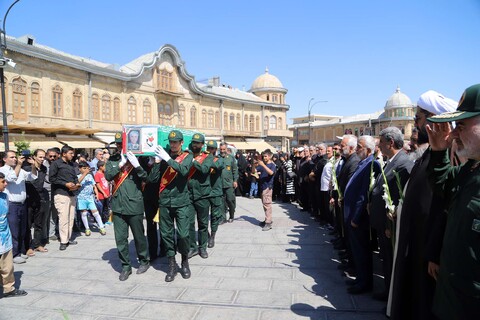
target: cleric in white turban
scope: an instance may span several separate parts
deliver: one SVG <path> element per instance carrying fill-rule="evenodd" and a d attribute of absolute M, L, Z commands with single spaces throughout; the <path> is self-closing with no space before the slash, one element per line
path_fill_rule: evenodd
<path fill-rule="evenodd" d="M 434 115 L 438 115 L 446 112 L 450 112 L 455 111 L 459 103 L 433 90 L 429 90 L 421 95 L 417 103 L 417 106 Z"/>

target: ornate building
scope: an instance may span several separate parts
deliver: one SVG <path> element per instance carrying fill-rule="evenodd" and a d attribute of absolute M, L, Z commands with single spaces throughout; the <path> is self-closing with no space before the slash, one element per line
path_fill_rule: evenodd
<path fill-rule="evenodd" d="M 407 95 L 401 92 L 398 86 L 396 91 L 386 102 L 383 110 L 370 114 L 361 114 L 350 116 L 341 116 L 311 115 L 312 120 L 310 123 L 308 117 L 299 117 L 293 119 L 293 124 L 289 126 L 294 138 L 292 145 L 301 144 L 306 144 L 322 142 L 338 142 L 338 137 L 347 134 L 352 134 L 359 136 L 366 134 L 376 136 L 384 128 L 391 126 L 395 126 L 401 129 L 405 136 L 406 140 L 410 139 L 411 132 L 414 125 L 413 118 L 415 114 L 415 106 Z"/>
<path fill-rule="evenodd" d="M 16 68 L 5 67 L 7 119 L 12 142 L 21 131 L 32 144 L 31 148 L 41 147 L 60 146 L 66 143 L 76 148 L 92 148 L 101 147 L 112 141 L 114 132 L 120 131 L 123 124 L 161 124 L 203 132 L 207 138 L 234 144 L 240 149 L 260 149 L 271 146 L 284 150 L 288 148 L 288 137 L 293 136 L 287 128 L 285 119 L 289 106 L 285 101 L 286 90 L 278 79 L 267 71 L 256 79 L 248 92 L 220 84 L 219 78 L 212 78 L 207 84 L 196 82 L 194 76 L 188 73 L 178 51 L 171 45 L 165 45 L 157 51 L 146 54 L 123 66 L 112 65 L 65 53 L 36 43 L 32 36 L 17 38 L 7 37 L 8 57 L 16 63 Z"/>

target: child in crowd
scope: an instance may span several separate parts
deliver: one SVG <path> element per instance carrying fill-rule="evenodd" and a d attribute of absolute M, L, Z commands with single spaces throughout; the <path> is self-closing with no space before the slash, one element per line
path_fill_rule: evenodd
<path fill-rule="evenodd" d="M 258 164 L 256 160 L 254 160 L 253 163 L 250 175 L 250 183 L 251 181 L 250 187 L 249 198 L 252 199 L 257 197 L 258 189 L 258 185 L 259 173 L 257 170 L 257 168 Z"/>
<path fill-rule="evenodd" d="M 79 162 L 79 167 L 80 173 L 78 176 L 79 183 L 82 185 L 77 196 L 77 210 L 81 211 L 81 217 L 86 230 L 85 231 L 85 236 L 91 236 L 91 231 L 89 226 L 88 217 L 88 210 L 90 210 L 96 221 L 100 230 L 101 235 L 105 235 L 106 233 L 105 227 L 98 211 L 95 204 L 95 192 L 94 194 L 95 182 L 93 176 L 92 176 L 90 167 L 88 163 L 84 161 Z"/>
<path fill-rule="evenodd" d="M 4 173 L 0 172 L 0 274 L 2 279 L 3 289 L 3 298 L 23 296 L 27 295 L 26 291 L 14 287 L 15 282 L 12 249 L 12 238 L 7 218 L 8 210 L 8 206 L 7 195 L 3 192 L 7 184 Z"/>
<path fill-rule="evenodd" d="M 272 227 L 272 198 L 274 178 L 276 170 L 276 166 L 272 159 L 272 153 L 269 148 L 262 153 L 263 161 L 258 160 L 258 166 L 257 171 L 260 173 L 259 182 L 261 190 L 261 199 L 265 214 L 265 221 L 260 223 L 263 231 L 269 231 Z"/>
<path fill-rule="evenodd" d="M 102 221 L 108 224 L 109 214 L 109 206 L 110 190 L 110 186 L 109 182 L 105 178 L 105 162 L 101 160 L 97 162 L 97 171 L 95 174 L 94 178 L 97 190 L 97 197 L 98 201 L 96 202 L 98 209 L 101 213 Z"/>

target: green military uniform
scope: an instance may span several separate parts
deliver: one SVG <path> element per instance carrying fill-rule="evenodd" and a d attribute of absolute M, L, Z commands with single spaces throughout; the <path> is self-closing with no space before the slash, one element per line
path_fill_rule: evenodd
<path fill-rule="evenodd" d="M 480 83 L 467 88 L 461 97 L 456 111 L 441 114 L 427 119 L 431 122 L 448 122 L 455 121 L 457 126 L 448 136 L 459 140 L 459 150 L 465 150 L 470 157 L 467 162 L 459 166 L 451 166 L 448 151 L 432 151 L 427 170 L 432 188 L 436 192 L 441 192 L 444 197 L 444 202 L 447 213 L 447 220 L 444 233 L 438 273 L 433 304 L 433 313 L 440 319 L 480 319 L 480 171 L 480 159 L 478 155 L 478 121 L 480 117 Z M 436 135 L 436 127 L 432 128 L 432 136 Z M 440 134 L 445 133 L 445 129 L 439 128 Z M 438 142 L 431 142 L 432 148 Z M 475 143 L 477 147 L 473 150 Z"/>
<path fill-rule="evenodd" d="M 154 165 L 148 177 L 148 182 L 159 182 L 167 169 L 171 168 L 177 172 L 176 176 L 160 194 L 159 201 L 160 221 L 161 244 L 165 249 L 167 257 L 174 257 L 176 253 L 174 239 L 174 222 L 176 223 L 177 229 L 177 243 L 178 251 L 183 255 L 187 255 L 189 250 L 189 229 L 191 218 L 193 212 L 191 202 L 190 194 L 187 186 L 188 174 L 192 165 L 193 156 L 190 152 L 180 164 L 174 160 L 184 152 L 174 155 L 170 154 L 171 158 L 168 162 L 162 161 Z"/>
<path fill-rule="evenodd" d="M 222 178 L 222 171 L 224 168 L 224 158 L 218 156 L 214 156 L 213 160 L 210 173 L 211 193 L 211 197 L 209 198 L 211 211 L 211 236 L 209 240 L 208 247 L 211 248 L 214 246 L 214 239 L 220 222 L 224 217 L 225 210 L 224 209 L 223 189 Z M 217 143 L 214 141 L 209 141 L 206 146 L 217 149 Z"/>
<path fill-rule="evenodd" d="M 233 183 L 238 180 L 238 170 L 236 160 L 232 155 L 228 154 L 222 156 L 224 160 L 224 168 L 222 171 L 222 182 L 224 198 L 225 203 L 228 208 L 229 212 L 229 219 L 233 222 L 236 205 L 235 191 L 234 188 Z"/>
<path fill-rule="evenodd" d="M 196 212 L 198 227 L 198 247 L 197 244 L 195 230 L 195 217 L 191 220 L 190 231 L 190 252 L 195 252 L 200 249 L 200 255 L 204 258 L 209 257 L 206 254 L 207 243 L 208 239 L 208 233 L 209 215 L 211 191 L 210 176 L 210 169 L 213 163 L 213 156 L 207 152 L 201 152 L 200 155 L 207 155 L 201 164 L 197 161 L 193 161 L 193 167 L 195 170 L 189 181 L 189 189 L 191 193 L 192 201 Z M 203 135 L 197 133 L 192 136 L 192 142 L 199 142 L 204 143 L 204 139 Z"/>
<path fill-rule="evenodd" d="M 471 160 L 459 167 L 450 167 L 448 152 L 432 151 L 429 167 L 429 175 L 434 178 L 434 187 L 441 186 L 446 197 L 448 210 L 447 221 L 440 260 L 440 268 L 437 282 L 433 308 L 434 313 L 441 319 L 480 319 L 480 262 L 479 258 L 480 254 L 480 166 L 477 161 Z"/>
<path fill-rule="evenodd" d="M 112 197 L 111 202 L 111 207 L 113 214 L 113 219 L 115 239 L 123 271 L 132 271 L 129 255 L 128 234 L 128 228 L 130 227 L 134 240 L 138 259 L 141 265 L 149 265 L 148 249 L 143 222 L 144 212 L 144 206 L 142 193 L 141 189 L 142 183 L 147 177 L 146 171 L 140 166 L 132 169 L 130 173 Z M 112 181 L 121 171 L 119 164 L 121 157 L 120 152 L 111 156 L 106 165 L 105 177 L 108 181 Z M 121 143 L 121 136 L 116 138 L 116 143 L 119 138 Z"/>

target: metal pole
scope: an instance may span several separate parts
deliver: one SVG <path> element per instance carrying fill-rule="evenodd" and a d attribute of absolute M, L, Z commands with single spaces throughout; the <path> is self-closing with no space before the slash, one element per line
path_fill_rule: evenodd
<path fill-rule="evenodd" d="M 311 121 L 310 117 L 311 113 L 311 106 L 310 108 L 311 103 L 314 99 L 315 98 L 311 98 L 309 101 L 308 108 L 308 145 L 310 145 L 311 135 Z"/>
<path fill-rule="evenodd" d="M 1 90 L 2 108 L 3 128 L 2 128 L 4 144 L 4 150 L 5 152 L 9 150 L 8 124 L 6 109 L 5 85 L 4 78 L 4 72 L 3 67 L 0 67 L 0 80 Z"/>
<path fill-rule="evenodd" d="M 4 66 L 0 66 L 0 81 L 1 91 L 2 107 L 3 129 L 2 127 L 3 137 L 5 150 L 6 152 L 9 148 L 8 125 L 6 109 L 5 84 L 4 79 Z M 16 0 L 10 5 L 5 14 L 3 20 L 3 27 L 0 31 L 0 63 L 3 59 L 3 63 L 5 64 L 4 52 L 7 48 L 6 37 L 6 20 L 9 13 L 13 6 L 21 0 Z"/>

